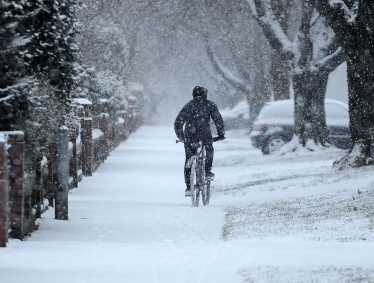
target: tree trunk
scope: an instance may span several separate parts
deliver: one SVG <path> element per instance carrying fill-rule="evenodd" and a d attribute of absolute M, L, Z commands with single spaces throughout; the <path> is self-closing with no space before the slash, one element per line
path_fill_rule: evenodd
<path fill-rule="evenodd" d="M 272 84 L 274 100 L 282 100 L 290 98 L 290 72 L 289 67 L 286 62 L 282 59 L 278 53 L 273 50 L 271 57 L 271 66 L 270 73 Z M 292 11 L 292 4 L 290 0 L 272 0 L 271 4 L 274 14 L 278 21 L 283 31 L 287 34 L 289 29 L 288 25 L 290 16 L 290 12 Z"/>
<path fill-rule="evenodd" d="M 298 73 L 293 75 L 293 80 L 295 100 L 295 110 L 294 121 L 295 125 L 294 130 L 295 135 L 298 136 L 301 145 L 305 146 L 308 139 L 312 139 L 316 144 L 325 145 L 328 143 L 328 131 L 326 125 L 324 102 L 326 87 L 329 73 L 321 71 L 319 72 L 315 72 L 307 71 L 309 72 Z"/>
<path fill-rule="evenodd" d="M 254 95 L 252 94 L 246 94 L 246 98 L 249 106 L 249 131 L 253 130 L 252 129 L 253 123 L 257 117 L 260 111 L 263 107 L 267 100 L 260 99 Z"/>
<path fill-rule="evenodd" d="M 337 2 L 332 5 L 328 0 L 318 0 L 317 8 L 321 14 L 325 16 L 335 33 L 340 45 L 343 47 L 347 63 L 348 96 L 349 100 L 350 128 L 352 144 L 352 148 L 339 160 L 334 163 L 334 167 L 338 169 L 343 169 L 347 167 L 358 167 L 373 163 L 373 140 L 374 118 L 373 112 L 374 108 L 373 104 L 374 84 L 374 34 L 373 30 L 374 20 L 373 16 L 374 10 L 374 2 L 371 0 L 360 0 L 357 6 L 347 5 L 343 3 Z M 350 13 L 357 16 L 353 18 L 349 17 Z"/>
<path fill-rule="evenodd" d="M 289 99 L 290 97 L 290 84 L 289 67 L 288 67 L 286 62 L 284 62 L 277 53 L 273 51 L 272 54 L 271 64 L 271 68 L 270 72 L 273 90 L 274 98 L 274 100 L 280 100 Z"/>
<path fill-rule="evenodd" d="M 350 122 L 349 126 L 351 135 L 352 147 L 343 158 L 333 163 L 336 169 L 343 169 L 347 167 L 358 167 L 370 164 L 373 164 L 374 150 L 374 112 L 373 98 L 374 90 L 374 72 L 373 68 L 374 64 L 374 52 L 368 52 L 370 49 L 358 49 L 347 51 L 349 53 L 355 53 L 356 59 L 361 63 L 351 60 L 347 60 L 348 91 Z"/>
<path fill-rule="evenodd" d="M 249 130 L 252 130 L 253 123 L 266 102 L 270 101 L 271 92 L 270 92 L 268 80 L 269 81 L 268 73 L 267 75 L 265 68 L 263 68 L 257 72 L 257 77 L 254 77 L 253 82 L 253 89 L 250 91 L 245 93 L 246 95 L 249 106 L 249 115 L 250 119 L 249 124 Z"/>

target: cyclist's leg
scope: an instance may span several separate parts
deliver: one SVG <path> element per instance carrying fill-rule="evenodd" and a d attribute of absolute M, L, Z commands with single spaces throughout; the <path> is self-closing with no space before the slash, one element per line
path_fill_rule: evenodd
<path fill-rule="evenodd" d="M 186 166 L 187 161 L 194 155 L 196 149 L 188 145 L 190 144 L 185 142 L 184 144 L 185 150 L 185 164 Z M 184 165 L 184 177 L 187 189 L 188 188 L 190 187 L 190 180 L 191 168 L 187 168 Z"/>
<path fill-rule="evenodd" d="M 212 168 L 214 152 L 213 144 L 210 140 L 210 142 L 206 142 L 205 145 L 206 154 L 205 171 L 207 172 L 211 172 L 211 168 Z"/>

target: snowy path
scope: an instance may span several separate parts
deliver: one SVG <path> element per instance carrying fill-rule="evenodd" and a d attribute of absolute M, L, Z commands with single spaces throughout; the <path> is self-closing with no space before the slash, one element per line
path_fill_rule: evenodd
<path fill-rule="evenodd" d="M 269 196 L 269 192 L 257 193 L 240 198 L 223 195 L 213 196 L 210 206 L 195 208 L 191 207 L 189 198 L 185 198 L 182 171 L 184 155 L 183 146 L 174 144 L 174 135 L 172 129 L 143 127 L 113 151 L 92 177 L 84 178 L 77 189 L 72 190 L 69 196 L 69 221 L 55 221 L 53 208 L 43 215 L 39 230 L 35 232 L 25 241 L 11 240 L 6 249 L 0 251 L 0 283 L 23 282 L 39 283 L 48 282 L 58 283 L 63 282 L 89 283 L 100 282 L 216 282 L 243 282 L 244 278 L 237 272 L 241 269 L 260 266 L 326 266 L 335 265 L 372 267 L 373 244 L 368 247 L 366 243 L 351 243 L 347 244 L 303 241 L 299 238 L 271 238 L 263 240 L 241 240 L 225 241 L 221 239 L 226 207 L 243 201 L 248 203 L 250 198 L 260 200 Z M 231 143 L 235 143 L 258 158 L 262 158 L 259 152 L 252 149 L 246 140 L 232 140 L 215 146 L 217 165 L 214 170 L 217 176 L 217 185 L 225 174 L 225 156 L 231 155 L 227 150 Z"/>

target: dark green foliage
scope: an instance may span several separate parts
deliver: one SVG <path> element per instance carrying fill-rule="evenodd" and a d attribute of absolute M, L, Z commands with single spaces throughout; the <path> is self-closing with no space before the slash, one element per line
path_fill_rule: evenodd
<path fill-rule="evenodd" d="M 40 82 L 37 86 L 32 94 L 28 98 L 28 106 L 29 110 L 28 115 L 21 128 L 24 129 L 25 135 L 25 166 L 27 171 L 31 171 L 39 168 L 42 158 L 47 154 L 50 145 L 54 142 L 56 134 L 58 130 L 58 126 L 55 114 L 59 108 L 59 104 L 55 95 L 55 90 L 48 84 Z"/>
<path fill-rule="evenodd" d="M 23 1 L 2 1 L 0 4 L 0 114 L 0 130 L 12 130 L 16 129 L 15 125 L 18 124 L 27 111 L 27 100 L 26 96 L 32 85 L 33 80 L 24 76 L 23 69 L 23 62 L 18 53 L 20 47 L 28 41 L 27 36 L 18 35 L 19 21 L 23 16 L 22 5 Z"/>
<path fill-rule="evenodd" d="M 22 22 L 24 32 L 30 34 L 30 42 L 27 44 L 25 52 L 25 60 L 28 64 L 29 72 L 34 74 L 46 76 L 52 86 L 56 89 L 59 99 L 64 100 L 68 99 L 70 93 L 75 82 L 74 78 L 75 72 L 74 64 L 77 60 L 77 55 L 78 49 L 73 37 L 77 32 L 77 25 L 75 13 L 78 8 L 76 1 L 70 0 L 60 0 L 56 1 L 44 0 L 38 0 L 36 1 L 27 1 L 26 6 L 29 12 L 29 17 Z"/>
<path fill-rule="evenodd" d="M 115 55 L 111 57 L 112 63 L 103 67 L 100 72 L 82 66 L 79 61 L 78 46 L 75 42 L 75 37 L 78 32 L 78 25 L 76 14 L 81 7 L 76 0 L 6 0 L 0 2 L 0 131 L 8 131 L 17 130 L 24 131 L 26 152 L 25 160 L 27 171 L 39 170 L 41 160 L 48 152 L 50 145 L 54 143 L 57 131 L 63 125 L 68 127 L 71 135 L 80 135 L 80 122 L 77 114 L 78 106 L 71 97 L 84 97 L 90 99 L 95 106 L 102 99 L 107 99 L 109 113 L 113 122 L 117 120 L 117 112 L 124 101 L 126 93 L 123 77 L 125 65 L 123 61 L 127 53 L 126 42 L 119 28 L 113 30 L 113 23 L 108 29 L 105 23 L 100 30 L 100 35 L 110 32 L 110 42 L 115 42 L 114 47 L 107 51 L 106 46 L 107 40 L 102 40 L 104 50 L 110 53 L 100 52 L 98 56 L 102 59 L 108 58 L 108 54 Z M 109 71 L 112 67 L 116 71 Z"/>
<path fill-rule="evenodd" d="M 26 167 L 28 171 L 37 169 L 43 156 L 47 153 L 48 148 L 54 141 L 56 133 L 60 125 L 68 124 L 74 131 L 78 130 L 77 121 L 73 117 L 74 109 L 70 99 L 71 91 L 75 84 L 76 66 L 78 50 L 73 38 L 77 32 L 75 13 L 78 8 L 75 0 L 58 0 L 54 1 L 42 0 L 31 1 L 21 0 L 17 1 L 0 1 L 0 114 L 0 130 L 21 130 L 25 132 L 26 156 Z"/>

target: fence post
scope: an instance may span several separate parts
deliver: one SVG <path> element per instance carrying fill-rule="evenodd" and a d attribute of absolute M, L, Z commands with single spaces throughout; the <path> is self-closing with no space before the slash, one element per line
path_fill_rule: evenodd
<path fill-rule="evenodd" d="M 82 131 L 82 170 L 84 175 L 87 176 L 92 176 L 93 163 L 92 148 L 92 118 L 84 118 L 84 121 Z"/>
<path fill-rule="evenodd" d="M 8 188 L 9 190 L 8 180 L 9 176 L 8 171 L 7 161 L 6 144 L 5 135 L 0 133 L 0 247 L 5 247 L 8 241 L 9 219 L 9 202 Z"/>
<path fill-rule="evenodd" d="M 55 155 L 55 163 L 54 161 L 55 169 L 54 187 L 55 203 L 55 219 L 62 220 L 68 220 L 68 192 L 69 174 L 69 170 L 68 141 L 68 129 L 65 127 L 61 127 L 57 136 Z"/>

